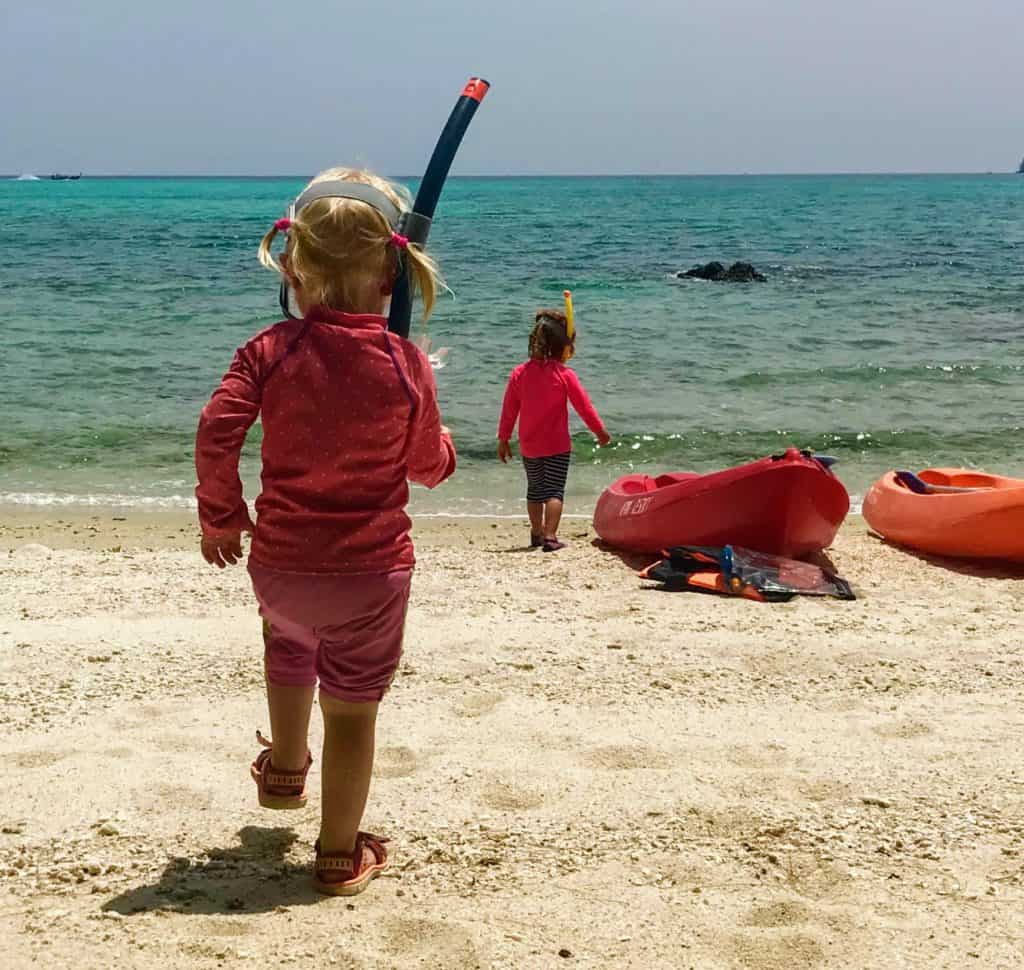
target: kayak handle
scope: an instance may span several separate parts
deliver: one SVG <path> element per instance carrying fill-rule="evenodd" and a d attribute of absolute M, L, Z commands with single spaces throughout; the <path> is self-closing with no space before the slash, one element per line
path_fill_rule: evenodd
<path fill-rule="evenodd" d="M 839 462 L 839 458 L 832 456 L 814 453 L 807 449 L 803 449 L 798 452 L 803 457 L 817 461 L 823 468 L 828 469 Z M 786 452 L 770 455 L 772 461 L 780 461 L 788 457 L 795 452 L 795 449 L 791 449 Z"/>

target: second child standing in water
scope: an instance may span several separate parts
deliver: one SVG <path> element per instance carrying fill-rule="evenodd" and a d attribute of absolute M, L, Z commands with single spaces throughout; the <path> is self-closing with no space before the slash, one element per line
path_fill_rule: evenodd
<path fill-rule="evenodd" d="M 566 315 L 556 310 L 542 309 L 537 312 L 529 341 L 529 360 L 515 368 L 510 375 L 504 398 L 498 429 L 498 456 L 504 464 L 512 455 L 510 440 L 518 418 L 520 447 L 527 476 L 527 505 L 531 528 L 531 545 L 552 553 L 565 547 L 557 536 L 561 517 L 572 446 L 569 432 L 568 403 L 572 405 L 602 446 L 608 445 L 610 438 L 599 415 L 574 371 L 565 364 L 574 349 L 574 338 L 568 335 Z"/>

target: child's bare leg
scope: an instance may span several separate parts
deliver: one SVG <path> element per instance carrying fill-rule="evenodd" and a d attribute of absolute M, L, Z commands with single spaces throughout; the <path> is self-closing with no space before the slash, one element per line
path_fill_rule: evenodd
<path fill-rule="evenodd" d="M 559 499 L 551 499 L 543 504 L 544 512 L 544 523 L 543 534 L 545 539 L 552 539 L 556 538 L 563 510 L 563 501 Z"/>
<path fill-rule="evenodd" d="M 527 504 L 532 536 L 541 536 L 545 535 L 544 528 L 545 503 L 528 501 Z"/>
<path fill-rule="evenodd" d="M 375 745 L 375 728 L 378 706 L 377 702 L 361 703 L 344 702 L 321 692 L 320 702 L 324 723 L 324 742 L 321 771 L 322 783 L 322 817 L 320 833 L 321 852 L 354 852 L 356 838 L 364 811 L 371 780 Z"/>
<path fill-rule="evenodd" d="M 309 724 L 314 693 L 314 687 L 277 685 L 267 681 L 267 691 L 273 749 L 271 761 L 275 769 L 282 772 L 303 771 L 307 761 Z"/>

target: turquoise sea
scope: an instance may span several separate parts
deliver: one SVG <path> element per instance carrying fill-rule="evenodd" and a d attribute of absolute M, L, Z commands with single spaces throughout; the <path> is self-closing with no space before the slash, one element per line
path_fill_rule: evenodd
<path fill-rule="evenodd" d="M 419 510 L 487 513 L 520 511 L 521 470 L 499 466 L 493 456 L 494 430 L 506 373 L 523 358 L 534 308 L 560 304 L 563 287 L 574 290 L 580 334 L 576 367 L 616 439 L 613 447 L 596 452 L 586 431 L 578 433 L 569 507 L 585 513 L 602 486 L 626 470 L 714 469 L 779 451 L 790 443 L 839 456 L 839 475 L 856 496 L 887 468 L 960 465 L 1024 474 L 1024 176 L 877 176 L 452 179 L 445 189 L 431 241 L 455 296 L 444 299 L 428 326 L 435 345 L 451 347 L 450 363 L 437 374 L 443 407 L 463 459 L 457 477 L 433 494 L 414 493 Z M 0 180 L 0 212 L 5 240 L 0 268 L 0 503 L 186 504 L 193 486 L 192 441 L 197 414 L 240 342 L 278 318 L 275 280 L 254 257 L 261 235 L 303 185 L 303 179 L 85 179 L 78 182 Z M 710 259 L 751 261 L 770 278 L 763 284 L 723 284 L 675 280 L 673 273 Z M 244 473 L 254 496 L 258 448 L 250 447 Z"/>

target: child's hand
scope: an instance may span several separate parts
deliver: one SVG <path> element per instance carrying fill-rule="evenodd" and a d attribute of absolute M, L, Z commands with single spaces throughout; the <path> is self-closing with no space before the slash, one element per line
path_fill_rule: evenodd
<path fill-rule="evenodd" d="M 502 463 L 507 463 L 512 456 L 512 450 L 509 442 L 504 440 L 499 440 L 497 447 L 497 454 Z"/>
<path fill-rule="evenodd" d="M 240 531 L 216 536 L 203 536 L 201 543 L 201 551 L 204 558 L 208 563 L 222 569 L 228 564 L 234 565 L 242 558 L 241 537 Z"/>
<path fill-rule="evenodd" d="M 598 442 L 599 446 L 604 447 L 610 443 L 611 439 L 610 435 L 606 432 L 605 432 L 598 436 Z"/>

